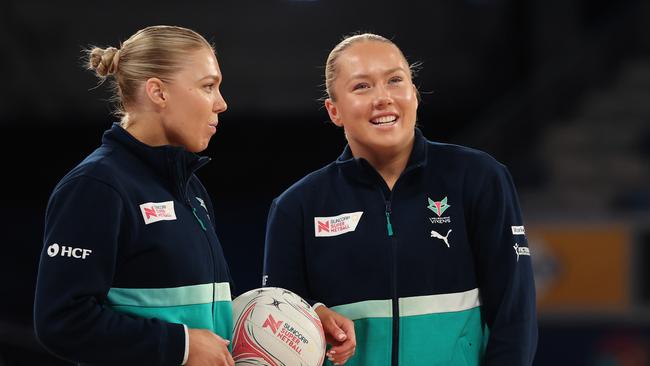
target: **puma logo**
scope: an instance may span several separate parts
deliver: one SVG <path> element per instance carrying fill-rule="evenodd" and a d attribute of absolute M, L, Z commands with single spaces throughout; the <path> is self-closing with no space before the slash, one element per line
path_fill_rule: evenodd
<path fill-rule="evenodd" d="M 443 240 L 447 246 L 448 247 L 450 247 L 448 240 L 448 237 L 452 230 L 450 228 L 446 236 L 443 236 L 434 230 L 431 231 L 431 237 L 432 237 Z"/>

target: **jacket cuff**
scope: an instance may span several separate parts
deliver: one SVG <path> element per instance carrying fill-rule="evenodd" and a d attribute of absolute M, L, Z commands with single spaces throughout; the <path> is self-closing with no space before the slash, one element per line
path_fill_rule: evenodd
<path fill-rule="evenodd" d="M 185 330 L 185 325 L 176 323 L 168 323 L 166 328 L 167 330 L 166 339 L 160 344 L 163 348 L 159 350 L 161 357 L 162 365 L 180 365 L 185 363 L 189 353 L 185 350 L 189 350 L 189 341 L 188 343 L 189 333 Z"/>
<path fill-rule="evenodd" d="M 183 324 L 185 335 L 185 344 L 183 361 L 182 361 L 181 365 L 185 365 L 188 359 L 189 353 L 189 332 L 188 327 L 184 324 Z"/>

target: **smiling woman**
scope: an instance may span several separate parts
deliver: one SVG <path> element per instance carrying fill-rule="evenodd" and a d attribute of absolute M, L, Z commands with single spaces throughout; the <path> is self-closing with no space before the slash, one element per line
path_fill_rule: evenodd
<path fill-rule="evenodd" d="M 388 162 L 397 165 L 405 164 L 411 151 L 418 104 L 417 90 L 412 81 L 410 67 L 401 52 L 392 42 L 366 36 L 366 42 L 347 43 L 347 47 L 332 51 L 336 54 L 336 61 L 331 55 L 328 63 L 335 65 L 326 69 L 332 73 L 327 78 L 327 89 L 331 97 L 325 100 L 325 105 L 333 123 L 344 129 L 351 150 L 355 157 L 364 158 L 374 166 L 383 166 Z M 398 171 L 394 169 L 387 170 L 379 169 L 391 189 L 397 179 Z"/>
<path fill-rule="evenodd" d="M 287 288 L 314 303 L 330 345 L 327 355 L 330 363 L 364 366 L 487 365 L 531 365 L 535 353 L 537 340 L 534 286 L 530 258 L 513 252 L 513 246 L 528 249 L 516 192 L 507 169 L 486 153 L 461 146 L 431 142 L 415 126 L 418 104 L 418 93 L 413 83 L 409 65 L 399 48 L 390 40 L 374 34 L 361 34 L 343 39 L 331 52 L 326 65 L 327 111 L 332 122 L 344 130 L 348 145 L 336 161 L 300 180 L 274 200 L 268 217 L 263 280 L 265 285 Z"/>
<path fill-rule="evenodd" d="M 191 30 L 172 26 L 153 26 L 138 31 L 119 48 L 94 48 L 88 51 L 88 66 L 104 81 L 110 77 L 121 120 L 104 134 L 101 145 L 58 183 L 50 197 L 46 214 L 44 244 L 39 267 L 34 310 L 35 330 L 40 342 L 54 354 L 77 363 L 100 365 L 131 364 L 179 365 L 234 365 L 227 346 L 233 329 L 229 270 L 211 220 L 215 217 L 209 195 L 194 173 L 210 159 L 194 154 L 205 149 L 216 130 L 219 114 L 227 109 L 219 90 L 222 75 L 213 48 L 202 36 Z"/>

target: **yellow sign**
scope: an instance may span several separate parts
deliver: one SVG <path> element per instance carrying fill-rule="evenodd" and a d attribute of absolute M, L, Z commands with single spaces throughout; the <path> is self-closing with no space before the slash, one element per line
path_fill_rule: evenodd
<path fill-rule="evenodd" d="M 526 228 L 534 265 L 537 288 L 538 305 L 539 311 L 600 311 L 611 311 L 626 310 L 630 304 L 631 262 L 630 254 L 631 242 L 630 229 L 622 225 L 571 225 L 563 224 L 558 226 L 529 224 Z"/>

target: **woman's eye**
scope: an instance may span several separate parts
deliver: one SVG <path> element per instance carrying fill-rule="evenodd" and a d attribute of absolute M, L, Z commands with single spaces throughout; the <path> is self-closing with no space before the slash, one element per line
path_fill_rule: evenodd
<path fill-rule="evenodd" d="M 403 81 L 403 78 L 402 77 L 396 76 L 397 77 L 393 77 L 389 79 L 389 83 L 397 83 Z"/>
<path fill-rule="evenodd" d="M 212 91 L 214 87 L 214 84 L 207 84 L 209 85 L 205 85 L 204 88 L 205 89 L 209 91 Z"/>
<path fill-rule="evenodd" d="M 369 88 L 369 84 L 367 83 L 359 83 L 354 85 L 353 90 L 357 90 Z"/>

